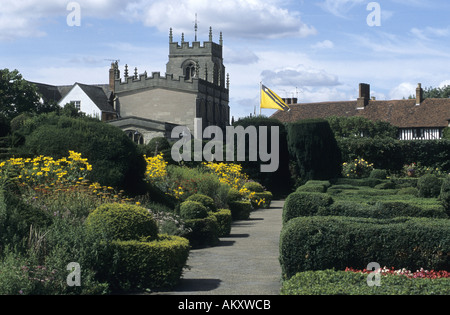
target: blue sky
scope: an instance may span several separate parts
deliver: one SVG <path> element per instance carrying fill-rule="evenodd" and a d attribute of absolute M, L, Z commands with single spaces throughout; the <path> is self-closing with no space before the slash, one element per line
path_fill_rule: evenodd
<path fill-rule="evenodd" d="M 126 63 L 131 68 L 138 67 L 139 73 L 164 72 L 168 57 L 168 35 L 170 26 L 174 29 L 174 41 L 180 41 L 183 31 L 187 41 L 194 41 L 194 20 L 197 12 L 199 24 L 199 42 L 208 40 L 209 26 L 213 28 L 214 39 L 217 43 L 222 30 L 224 39 L 224 62 L 231 81 L 231 114 L 236 117 L 245 116 L 253 112 L 259 101 L 259 82 L 263 82 L 282 97 L 298 97 L 299 102 L 353 100 L 358 97 L 358 83 L 370 83 L 372 95 L 379 99 L 397 99 L 414 94 L 418 82 L 426 87 L 450 85 L 450 0 L 392 0 L 374 1 L 380 5 L 381 26 L 370 26 L 366 22 L 370 12 L 367 0 L 268 0 L 264 1 L 248 0 L 87 0 L 72 1 L 80 5 L 81 26 L 68 26 L 67 21 L 67 6 L 71 1 L 61 0 L 2 0 L 0 8 L 0 68 L 18 69 L 27 80 L 58 85 L 72 84 L 76 82 L 88 84 L 108 83 L 109 59 L 120 59 L 121 70 Z M 273 111 L 263 109 L 263 114 L 270 115 Z"/>

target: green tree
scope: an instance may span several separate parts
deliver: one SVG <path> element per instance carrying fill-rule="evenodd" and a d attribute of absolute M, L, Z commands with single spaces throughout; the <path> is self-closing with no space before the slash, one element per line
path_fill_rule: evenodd
<path fill-rule="evenodd" d="M 37 112 L 40 103 L 39 102 L 40 98 L 37 91 L 36 87 L 32 84 L 23 79 L 22 75 L 20 74 L 18 70 L 9 71 L 8 69 L 0 70 L 0 113 L 10 120 L 22 113 L 27 112 Z"/>
<path fill-rule="evenodd" d="M 450 85 L 449 87 L 448 85 L 441 88 L 437 87 L 438 88 L 429 87 L 424 89 L 423 97 L 426 98 L 450 98 Z"/>
<path fill-rule="evenodd" d="M 334 133 L 337 138 L 352 138 L 354 137 L 359 138 L 363 137 L 374 138 L 390 138 L 397 139 L 398 131 L 397 127 L 394 126 L 387 122 L 379 121 L 372 121 L 366 118 L 358 116 L 350 117 L 342 117 L 332 116 L 327 119 Z"/>

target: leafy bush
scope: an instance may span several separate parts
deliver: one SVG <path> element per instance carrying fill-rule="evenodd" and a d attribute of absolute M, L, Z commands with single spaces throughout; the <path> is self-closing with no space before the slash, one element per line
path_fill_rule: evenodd
<path fill-rule="evenodd" d="M 211 214 L 213 216 L 216 218 L 218 225 L 218 236 L 221 237 L 225 237 L 229 235 L 231 231 L 232 219 L 231 211 L 228 209 L 221 209 L 216 212 Z"/>
<path fill-rule="evenodd" d="M 318 271 L 307 271 L 298 273 L 288 280 L 284 282 L 281 291 L 281 295 L 447 295 L 450 284 L 450 279 L 446 278 L 435 279 L 417 278 L 412 279 L 405 276 L 389 275 L 381 277 L 381 286 L 375 286 L 371 287 L 367 285 L 368 274 L 358 273 L 339 271 L 329 269 Z"/>
<path fill-rule="evenodd" d="M 447 214 L 450 216 L 450 176 L 447 176 L 443 181 L 441 188 L 439 199 L 443 206 Z"/>
<path fill-rule="evenodd" d="M 195 194 L 189 197 L 188 197 L 186 201 L 194 201 L 199 202 L 204 206 L 206 207 L 208 211 L 213 211 L 214 213 L 217 209 L 216 205 L 214 201 L 211 197 L 201 194 Z"/>
<path fill-rule="evenodd" d="M 402 267 L 416 270 L 422 268 L 437 270 L 448 270 L 450 266 L 449 251 L 450 253 L 450 236 L 448 232 L 450 227 L 450 221 L 446 219 L 400 218 L 384 220 L 341 217 L 300 217 L 290 220 L 283 228 L 280 239 L 280 261 L 284 278 L 288 279 L 299 272 L 311 270 L 322 270 L 334 268 L 344 270 L 347 266 L 360 269 L 366 268 L 368 262 L 376 262 L 384 266 Z"/>
<path fill-rule="evenodd" d="M 266 191 L 262 192 L 256 192 L 251 200 L 252 207 L 255 209 L 258 208 L 269 208 L 271 204 L 273 197 L 273 196 L 272 192 Z"/>
<path fill-rule="evenodd" d="M 259 183 L 257 182 L 251 181 L 244 184 L 244 188 L 246 188 L 251 191 L 254 192 L 260 193 L 265 191 L 264 187 Z"/>
<path fill-rule="evenodd" d="M 180 204 L 180 214 L 181 218 L 186 220 L 193 219 L 202 219 L 207 217 L 208 215 L 208 210 L 202 203 L 195 201 L 186 201 Z"/>
<path fill-rule="evenodd" d="M 104 204 L 99 207 L 89 215 L 86 221 L 88 228 L 101 234 L 105 238 L 111 240 L 123 240 L 121 241 L 137 240 L 144 238 L 151 240 L 156 239 L 158 234 L 158 227 L 152 215 L 147 209 L 137 206 L 116 203 L 114 204 Z"/>
<path fill-rule="evenodd" d="M 343 167 L 342 174 L 344 178 L 368 178 L 373 170 L 373 165 L 361 158 L 359 158 L 352 161 L 347 163 L 347 162 L 343 163 Z"/>
<path fill-rule="evenodd" d="M 384 180 L 387 178 L 387 174 L 388 175 L 386 170 L 377 169 L 373 169 L 371 172 L 369 177 L 372 178 L 374 178 Z"/>
<path fill-rule="evenodd" d="M 402 188 L 398 190 L 397 194 L 400 195 L 411 195 L 415 197 L 418 197 L 419 192 L 417 188 L 413 187 L 405 187 L 407 188 Z"/>
<path fill-rule="evenodd" d="M 129 291 L 138 289 L 142 290 L 147 289 L 155 290 L 164 289 L 171 289 L 179 282 L 189 254 L 189 243 L 187 239 L 175 236 L 160 235 L 158 240 L 155 240 L 146 242 L 134 240 L 122 241 L 117 240 L 111 244 L 114 254 L 108 269 L 103 271 L 102 278 L 110 283 L 113 290 Z"/>
<path fill-rule="evenodd" d="M 79 153 L 89 160 L 93 167 L 88 179 L 92 182 L 98 182 L 103 186 L 110 186 L 127 190 L 131 193 L 138 194 L 144 192 L 144 185 L 145 159 L 138 153 L 137 146 L 120 129 L 97 120 L 85 118 L 75 118 L 46 114 L 27 120 L 25 124 L 19 131 L 25 138 L 25 145 L 20 150 L 25 154 L 50 156 L 54 158 L 62 158 L 71 150 Z"/>
<path fill-rule="evenodd" d="M 232 216 L 233 221 L 240 220 L 248 220 L 250 216 L 251 211 L 253 210 L 251 202 L 249 201 L 241 200 L 243 201 L 232 201 L 228 203 Z"/>
<path fill-rule="evenodd" d="M 341 154 L 333 133 L 328 122 L 324 120 L 317 119 L 315 120 L 304 120 L 287 125 L 288 143 L 288 147 L 291 159 L 295 163 L 294 168 L 294 174 L 304 182 L 314 179 L 317 180 L 326 180 L 339 177 L 341 173 Z"/>
<path fill-rule="evenodd" d="M 219 242 L 220 227 L 216 216 L 214 214 L 202 219 L 191 219 L 185 221 L 186 226 L 190 231 L 186 236 L 190 243 L 193 248 L 199 248 L 203 247 L 216 246 Z"/>
<path fill-rule="evenodd" d="M 418 183 L 419 197 L 427 198 L 431 198 L 438 197 L 440 193 L 442 182 L 441 180 L 434 175 L 430 174 L 428 174 L 419 178 Z"/>
<path fill-rule="evenodd" d="M 331 196 L 327 194 L 298 192 L 296 192 L 289 195 L 286 200 L 283 208 L 283 212 L 282 216 L 283 220 L 283 224 L 294 218 L 302 216 L 310 216 L 317 215 L 317 213 L 330 206 L 334 202 Z"/>

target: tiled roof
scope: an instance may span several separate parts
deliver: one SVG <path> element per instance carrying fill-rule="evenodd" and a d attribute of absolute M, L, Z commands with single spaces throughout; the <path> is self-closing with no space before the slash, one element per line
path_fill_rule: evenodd
<path fill-rule="evenodd" d="M 106 112 L 114 112 L 114 110 L 112 106 L 109 101 L 109 96 L 106 94 L 108 93 L 107 88 L 105 92 L 105 87 L 100 85 L 88 85 L 77 83 L 76 83 L 89 97 L 97 106 L 101 111 Z"/>
<path fill-rule="evenodd" d="M 409 100 L 395 100 L 385 101 L 371 100 L 367 106 L 363 109 L 357 109 L 357 101 L 328 102 L 318 103 L 310 103 L 290 105 L 291 111 L 287 112 L 277 111 L 272 117 L 284 122 L 294 122 L 302 119 L 319 118 L 327 118 L 331 116 L 349 117 L 354 116 L 361 116 L 374 121 L 386 121 L 397 127 L 402 128 L 437 127 L 443 128 L 449 126 L 450 114 L 450 99 L 424 99 L 420 105 L 416 105 L 416 99 Z"/>

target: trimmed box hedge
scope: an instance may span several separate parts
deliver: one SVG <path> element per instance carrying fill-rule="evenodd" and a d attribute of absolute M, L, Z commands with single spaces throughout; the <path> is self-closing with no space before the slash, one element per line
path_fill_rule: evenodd
<path fill-rule="evenodd" d="M 219 211 L 212 213 L 210 213 L 210 215 L 215 217 L 217 221 L 218 225 L 218 236 L 220 237 L 224 237 L 229 236 L 231 232 L 232 218 L 231 211 L 228 209 L 220 209 Z"/>
<path fill-rule="evenodd" d="M 250 216 L 250 214 L 253 209 L 252 205 L 250 201 L 229 201 L 228 204 L 232 215 L 232 219 L 233 221 L 242 220 L 248 220 Z"/>
<path fill-rule="evenodd" d="M 199 248 L 212 246 L 216 246 L 219 242 L 219 225 L 216 217 L 211 215 L 207 217 L 202 219 L 195 219 L 185 220 L 185 227 L 191 231 L 185 236 L 189 241 L 192 248 Z"/>
<path fill-rule="evenodd" d="M 371 262 L 376 262 L 383 266 L 413 269 L 419 269 L 450 270 L 450 219 L 402 218 L 383 220 L 360 218 L 336 217 L 316 217 L 301 217 L 295 218 L 286 223 L 282 230 L 280 238 L 280 261 L 284 278 L 288 279 L 299 272 L 311 270 L 322 270 L 335 268 L 341 270 L 350 267 L 363 270 Z"/>
<path fill-rule="evenodd" d="M 150 290 L 167 289 L 172 289 L 179 281 L 188 258 L 190 247 L 187 239 L 176 236 L 160 235 L 158 239 L 149 242 L 137 240 L 121 241 L 112 241 L 111 246 L 113 253 L 113 260 L 109 270 L 105 271 L 105 276 L 110 284 L 117 290 L 152 289 Z"/>
<path fill-rule="evenodd" d="M 285 201 L 282 217 L 283 223 L 285 223 L 292 219 L 296 217 L 316 215 L 319 212 L 324 210 L 328 207 L 333 203 L 333 199 L 328 194 L 318 193 L 296 192 L 289 195 Z"/>
<path fill-rule="evenodd" d="M 412 279 L 404 276 L 393 275 L 381 276 L 380 285 L 371 287 L 367 285 L 368 274 L 329 270 L 321 271 L 309 271 L 298 273 L 290 279 L 284 282 L 281 291 L 281 295 L 447 295 L 450 291 L 450 278 L 435 279 L 417 278 Z"/>

